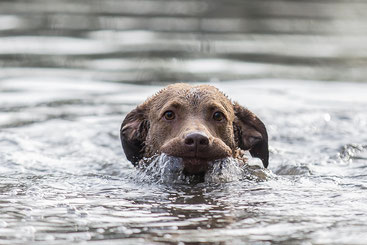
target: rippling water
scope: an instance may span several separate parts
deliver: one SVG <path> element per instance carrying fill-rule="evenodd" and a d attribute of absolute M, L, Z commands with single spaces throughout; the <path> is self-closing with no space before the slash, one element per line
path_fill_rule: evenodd
<path fill-rule="evenodd" d="M 2 80 L 0 84 L 0 146 L 1 150 L 0 157 L 0 244 L 60 244 L 87 241 L 96 241 L 109 244 L 199 242 L 228 243 L 271 243 L 364 244 L 366 240 L 367 186 L 367 116 L 365 112 L 367 84 L 268 80 L 239 81 L 214 84 L 242 104 L 246 105 L 263 119 L 269 130 L 271 155 L 269 178 L 265 181 L 230 179 L 221 182 L 214 179 L 198 184 L 150 181 L 124 158 L 119 141 L 119 126 L 125 114 L 149 95 L 158 90 L 159 86 L 128 85 L 91 81 L 79 81 L 46 77 L 40 78 L 16 78 Z"/>
<path fill-rule="evenodd" d="M 0 3 L 0 244 L 197 244 L 202 242 L 220 244 L 366 244 L 367 238 L 367 86 L 365 82 L 367 76 L 366 15 L 367 3 L 360 1 L 288 1 L 284 0 L 232 1 L 119 0 L 91 1 L 8 0 Z M 269 133 L 270 155 L 269 171 L 253 167 L 239 168 L 228 158 L 223 169 L 214 166 L 203 182 L 181 178 L 175 160 L 163 155 L 153 161 L 154 165 L 144 170 L 135 169 L 126 159 L 120 146 L 119 133 L 121 121 L 128 112 L 167 83 L 176 81 L 206 81 L 218 87 L 232 98 L 256 113 L 266 123 Z"/>
<path fill-rule="evenodd" d="M 304 0 L 293 1 L 285 0 L 237 0 L 223 1 L 201 0 L 106 0 L 102 2 L 98 0 L 53 1 L 49 0 L 5 0 L 0 3 L 0 78 L 19 75 L 36 76 L 45 76 L 56 75 L 69 78 L 141 83 L 183 81 L 204 81 L 231 80 L 255 78 L 282 78 L 350 81 L 365 81 L 367 60 L 367 26 L 366 15 L 367 5 L 366 1 L 350 0 L 312 1 Z"/>

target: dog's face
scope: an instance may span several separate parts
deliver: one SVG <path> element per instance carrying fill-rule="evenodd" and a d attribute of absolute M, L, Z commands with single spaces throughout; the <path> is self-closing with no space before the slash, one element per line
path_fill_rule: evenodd
<path fill-rule="evenodd" d="M 127 159 L 136 164 L 144 157 L 151 157 L 157 154 L 163 153 L 183 159 L 184 171 L 189 174 L 195 174 L 204 173 L 207 169 L 210 161 L 227 157 L 238 157 L 239 149 L 248 150 L 255 157 L 261 158 L 265 167 L 268 165 L 268 146 L 266 129 L 262 122 L 251 112 L 237 104 L 233 104 L 226 96 L 213 86 L 205 85 L 193 86 L 186 84 L 173 84 L 162 90 L 127 115 L 121 127 L 121 140 Z"/>

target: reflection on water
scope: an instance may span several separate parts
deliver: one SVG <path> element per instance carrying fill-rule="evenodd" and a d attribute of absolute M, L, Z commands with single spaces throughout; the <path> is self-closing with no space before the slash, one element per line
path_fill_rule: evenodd
<path fill-rule="evenodd" d="M 366 76 L 367 48 L 367 21 L 364 13 L 367 8 L 367 3 L 360 1 L 297 1 L 275 0 L 243 1 L 178 1 L 156 0 L 133 1 L 129 0 L 87 1 L 57 1 L 38 0 L 34 1 L 1 1 L 0 6 L 0 63 L 2 67 L 0 77 L 17 76 L 21 74 L 31 76 L 55 75 L 64 77 L 83 78 L 110 81 L 121 81 L 149 83 L 153 82 L 230 80 L 250 78 L 296 78 L 324 80 L 351 80 L 364 81 Z"/>

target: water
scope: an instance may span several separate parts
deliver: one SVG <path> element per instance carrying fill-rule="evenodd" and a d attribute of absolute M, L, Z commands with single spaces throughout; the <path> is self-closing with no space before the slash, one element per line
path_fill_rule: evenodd
<path fill-rule="evenodd" d="M 272 80 L 239 81 L 214 84 L 240 103 L 247 106 L 262 118 L 269 130 L 271 156 L 269 178 L 263 181 L 240 178 L 237 171 L 231 172 L 232 179 L 211 178 L 202 183 L 178 182 L 168 178 L 163 181 L 133 168 L 123 155 L 119 140 L 119 126 L 125 114 L 149 95 L 158 90 L 160 86 L 131 85 L 89 81 L 60 80 L 51 78 L 22 78 L 2 80 L 0 88 L 1 107 L 0 156 L 1 165 L 0 186 L 0 244 L 59 244 L 97 241 L 102 244 L 161 243 L 194 242 L 233 243 L 245 242 L 262 244 L 273 243 L 364 244 L 366 240 L 367 182 L 366 162 L 367 158 L 367 116 L 365 112 L 367 84 Z"/>
<path fill-rule="evenodd" d="M 312 1 L 302 0 L 295 1 L 283 0 L 233 0 L 227 1 L 193 0 L 106 0 L 102 2 L 98 0 L 53 1 L 49 0 L 2 0 L 0 7 L 0 78 L 22 75 L 27 76 L 59 76 L 68 78 L 141 83 L 184 81 L 239 80 L 253 78 L 283 78 L 343 81 L 365 81 L 367 60 L 367 23 L 365 14 L 367 7 L 366 1 L 350 0 Z"/>
<path fill-rule="evenodd" d="M 216 244 L 366 244 L 367 238 L 367 97 L 366 70 L 367 58 L 365 1 L 295 1 L 273 0 L 215 2 L 206 0 L 190 1 L 155 0 L 133 1 L 126 0 L 86 1 L 84 0 L 0 1 L 0 244 L 197 244 L 203 242 Z M 162 155 L 147 169 L 135 169 L 126 159 L 120 146 L 119 129 L 124 116 L 138 104 L 167 84 L 174 81 L 209 82 L 257 114 L 268 128 L 270 149 L 269 171 L 254 167 L 238 168 L 233 160 L 226 159 L 224 168 L 217 163 L 201 183 L 198 179 L 186 179 L 180 173 L 179 160 Z M 251 164 L 259 163 L 254 159 L 250 159 Z"/>

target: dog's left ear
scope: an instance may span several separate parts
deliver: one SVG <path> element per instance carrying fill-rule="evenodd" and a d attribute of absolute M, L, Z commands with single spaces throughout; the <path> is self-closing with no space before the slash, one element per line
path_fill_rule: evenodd
<path fill-rule="evenodd" d="M 138 106 L 137 108 L 128 113 L 123 122 L 121 126 L 120 132 L 120 136 L 123 149 L 128 160 L 135 165 L 143 158 L 143 154 L 144 144 L 149 128 L 149 122 L 146 118 L 145 113 L 145 109 Z"/>
<path fill-rule="evenodd" d="M 265 168 L 267 168 L 269 160 L 268 139 L 267 131 L 265 126 L 261 120 L 252 112 L 236 103 L 233 106 L 235 114 L 234 127 L 234 131 L 237 143 L 239 148 L 243 150 L 249 150 L 251 155 L 256 158 L 260 158 Z"/>

